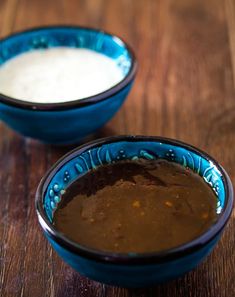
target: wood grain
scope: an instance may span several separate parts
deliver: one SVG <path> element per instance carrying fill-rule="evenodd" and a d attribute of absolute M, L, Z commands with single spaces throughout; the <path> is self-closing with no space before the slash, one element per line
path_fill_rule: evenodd
<path fill-rule="evenodd" d="M 97 133 L 93 138 L 117 134 L 136 134 L 159 135 L 176 138 L 188 142 L 205 150 L 212 155 L 226 168 L 234 184 L 235 180 L 235 38 L 235 4 L 233 0 L 137 0 L 91 0 L 87 1 L 81 0 L 0 0 L 0 35 L 5 36 L 11 32 L 39 25 L 58 24 L 74 24 L 98 27 L 120 35 L 130 43 L 135 50 L 139 63 L 139 72 L 132 91 L 122 109 L 107 126 Z M 21 137 L 1 123 L 0 128 L 0 295 L 5 297 L 12 296 L 55 296 L 62 297 L 66 296 L 125 297 L 135 296 L 188 297 L 235 297 L 235 214 L 231 219 L 222 239 L 217 246 L 211 256 L 194 271 L 182 278 L 153 288 L 134 290 L 105 286 L 82 277 L 64 264 L 52 250 L 43 237 L 37 222 L 34 206 L 34 195 L 38 182 L 47 169 L 61 156 L 72 148 L 47 146 Z"/>

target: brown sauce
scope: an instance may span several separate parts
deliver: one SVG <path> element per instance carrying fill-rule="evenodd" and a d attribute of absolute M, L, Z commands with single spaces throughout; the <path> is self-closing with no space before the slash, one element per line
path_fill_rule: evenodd
<path fill-rule="evenodd" d="M 74 182 L 66 191 L 54 215 L 53 222 L 57 229 L 72 240 L 82 245 L 98 250 L 123 253 L 134 252 L 140 253 L 161 251 L 181 245 L 200 235 L 214 223 L 217 217 L 216 211 L 217 199 L 216 195 L 200 176 L 178 164 L 164 160 L 148 161 L 143 160 L 139 161 L 125 161 L 114 164 L 102 166 L 86 174 Z"/>

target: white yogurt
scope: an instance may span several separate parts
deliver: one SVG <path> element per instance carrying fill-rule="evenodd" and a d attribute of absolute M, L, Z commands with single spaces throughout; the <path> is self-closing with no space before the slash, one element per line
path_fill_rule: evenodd
<path fill-rule="evenodd" d="M 104 55 L 88 49 L 80 49 L 64 47 L 59 47 L 43 50 L 37 50 L 22 54 L 17 56 L 3 64 L 0 68 L 0 93 L 19 99 L 31 102 L 46 103 L 65 102 L 88 97 L 102 92 L 117 84 L 122 80 L 124 76 L 120 69 L 112 59 Z"/>

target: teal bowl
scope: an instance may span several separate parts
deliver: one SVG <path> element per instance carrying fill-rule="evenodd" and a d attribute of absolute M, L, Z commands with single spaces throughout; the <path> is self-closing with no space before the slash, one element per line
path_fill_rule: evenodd
<path fill-rule="evenodd" d="M 14 34 L 4 39 L 0 40 L 0 66 L 10 59 L 22 53 L 39 49 L 43 49 L 55 47 L 67 47 L 92 49 L 113 59 L 116 64 L 120 69 L 123 75 L 123 79 L 117 84 L 111 88 L 99 94 L 78 100 L 59 103 L 32 103 L 15 98 L 10 97 L 0 93 L 0 120 L 4 121 L 6 124 L 24 136 L 34 138 L 47 143 L 58 144 L 64 144 L 75 143 L 103 126 L 106 122 L 110 120 L 119 109 L 127 96 L 132 86 L 136 74 L 137 66 L 137 62 L 134 53 L 126 42 L 116 36 L 100 30 L 88 28 L 72 26 L 53 26 L 33 29 Z"/>
<path fill-rule="evenodd" d="M 195 147 L 178 141 L 160 137 L 128 136 L 121 136 L 101 139 L 82 146 L 67 154 L 52 167 L 41 181 L 36 194 L 36 208 L 39 221 L 45 235 L 55 250 L 63 260 L 81 274 L 100 282 L 117 286 L 128 287 L 145 287 L 176 278 L 195 268 L 212 250 L 219 239 L 232 212 L 233 200 L 233 189 L 230 179 L 222 167 L 211 157 Z M 217 209 L 218 217 L 217 221 L 201 235 L 193 240 L 175 248 L 154 253 L 132 254 L 126 254 L 103 252 L 80 245 L 70 240 L 63 234 L 58 231 L 52 223 L 53 214 L 61 198 L 61 193 L 74 181 L 88 171 L 102 165 L 120 161 L 124 159 L 137 159 L 144 158 L 150 160 L 161 158 L 180 164 L 191 169 L 202 177 L 214 191 L 218 199 Z"/>

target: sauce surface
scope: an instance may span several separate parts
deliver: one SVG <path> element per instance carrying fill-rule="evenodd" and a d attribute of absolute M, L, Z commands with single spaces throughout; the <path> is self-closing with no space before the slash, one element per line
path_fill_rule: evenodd
<path fill-rule="evenodd" d="M 114 164 L 102 166 L 95 170 L 89 172 L 72 184 L 65 192 L 59 205 L 54 214 L 53 223 L 59 231 L 63 233 L 72 240 L 82 245 L 98 250 L 122 253 L 134 252 L 139 253 L 161 251 L 181 245 L 193 239 L 201 234 L 216 221 L 217 216 L 216 212 L 217 198 L 213 191 L 198 174 L 177 164 L 162 159 L 154 161 L 124 161 Z"/>
<path fill-rule="evenodd" d="M 36 50 L 21 54 L 11 59 L 0 66 L 0 93 L 19 99 L 31 102 L 46 103 L 65 102 L 85 98 L 102 92 L 112 87 L 121 81 L 124 76 L 114 61 L 110 58 L 93 50 L 64 47 L 56 47 L 43 50 Z"/>

